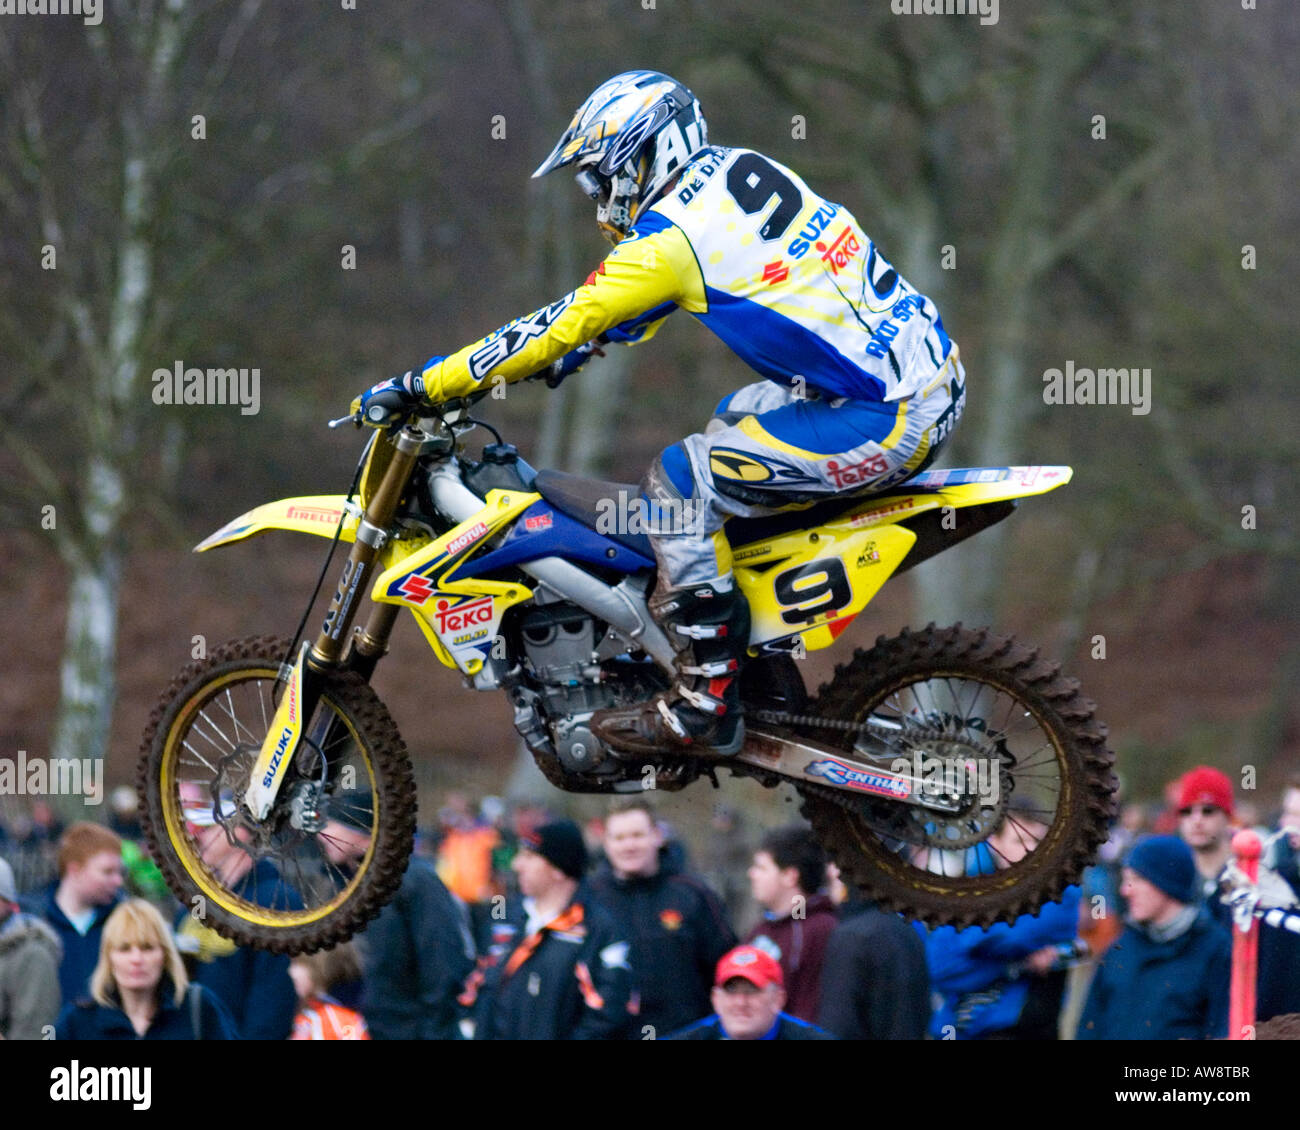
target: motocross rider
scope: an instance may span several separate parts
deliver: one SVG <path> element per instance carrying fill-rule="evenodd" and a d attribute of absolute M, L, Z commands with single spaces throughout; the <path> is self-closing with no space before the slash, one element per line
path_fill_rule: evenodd
<path fill-rule="evenodd" d="M 370 424 L 385 424 L 420 403 L 443 404 L 544 372 L 552 385 L 579 368 L 603 343 L 647 341 L 678 306 L 697 316 L 763 378 L 724 397 L 706 430 L 672 444 L 657 457 L 641 483 L 659 576 L 648 608 L 675 647 L 677 680 L 670 690 L 641 705 L 597 711 L 591 728 L 614 749 L 649 754 L 675 748 L 730 756 L 742 747 L 744 731 L 737 673 L 749 638 L 749 609 L 732 576 L 732 556 L 722 525 L 731 516 L 755 516 L 840 495 L 878 490 L 905 480 L 929 464 L 949 437 L 964 407 L 964 370 L 934 304 L 892 269 L 846 208 L 817 196 L 792 170 L 751 150 L 710 146 L 700 103 L 686 87 L 663 73 L 639 69 L 616 75 L 590 94 L 533 178 L 572 165 L 579 187 L 596 201 L 598 226 L 615 247 L 581 287 L 446 357 L 436 356 L 402 376 L 376 385 L 353 402 Z"/>

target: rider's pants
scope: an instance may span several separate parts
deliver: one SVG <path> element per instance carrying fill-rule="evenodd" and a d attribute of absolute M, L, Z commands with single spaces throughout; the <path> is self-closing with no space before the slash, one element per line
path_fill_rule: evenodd
<path fill-rule="evenodd" d="M 642 489 L 650 500 L 651 540 L 660 568 L 660 587 L 694 584 L 731 574 L 731 553 L 722 525 L 729 516 L 760 516 L 835 496 L 879 491 L 906 480 L 930 464 L 948 440 L 965 406 L 965 376 L 955 346 L 934 379 L 905 401 L 875 402 L 828 397 L 809 390 L 806 396 L 763 379 L 724 397 L 704 432 L 691 435 L 663 451 L 647 473 Z"/>

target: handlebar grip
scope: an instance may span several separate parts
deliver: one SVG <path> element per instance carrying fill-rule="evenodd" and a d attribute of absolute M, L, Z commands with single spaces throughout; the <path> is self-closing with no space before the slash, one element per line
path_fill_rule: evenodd
<path fill-rule="evenodd" d="M 409 415 L 411 404 L 410 397 L 394 389 L 375 394 L 369 400 L 364 411 L 365 422 L 372 426 L 381 426 Z"/>

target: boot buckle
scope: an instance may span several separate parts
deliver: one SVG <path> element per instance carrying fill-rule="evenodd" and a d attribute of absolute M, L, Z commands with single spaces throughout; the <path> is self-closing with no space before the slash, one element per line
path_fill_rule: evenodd
<path fill-rule="evenodd" d="M 720 700 L 705 694 L 693 690 L 679 683 L 675 688 L 676 692 L 688 703 L 698 710 L 716 716 L 724 715 L 727 709 L 726 704 Z"/>
<path fill-rule="evenodd" d="M 704 676 L 710 678 L 719 677 L 739 670 L 739 661 L 733 658 L 703 664 L 696 666 L 683 665 L 678 667 L 678 673 Z"/>
<path fill-rule="evenodd" d="M 666 701 L 662 698 L 657 701 L 657 709 L 672 732 L 682 741 L 688 743 L 692 740 L 685 727 L 668 706 Z"/>
<path fill-rule="evenodd" d="M 727 628 L 726 624 L 713 626 L 703 625 L 689 625 L 683 624 L 674 626 L 675 633 L 685 636 L 693 640 L 709 640 L 727 637 Z"/>

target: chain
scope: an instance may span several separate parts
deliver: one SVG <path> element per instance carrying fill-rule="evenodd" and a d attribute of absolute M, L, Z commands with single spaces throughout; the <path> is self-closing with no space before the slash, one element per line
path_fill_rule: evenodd
<path fill-rule="evenodd" d="M 871 733 L 889 742 L 896 742 L 901 739 L 909 743 L 944 740 L 960 741 L 956 736 L 943 729 L 930 727 L 911 727 L 904 729 L 867 720 L 859 723 L 845 720 L 824 718 L 817 716 L 770 710 L 748 711 L 746 716 L 756 721 L 798 729 L 802 727 L 817 727 L 861 735 Z"/>
<path fill-rule="evenodd" d="M 849 732 L 857 731 L 870 727 L 870 723 L 857 723 L 836 719 L 825 719 L 812 715 L 801 715 L 783 711 L 761 710 L 748 713 L 754 720 L 793 728 L 817 726 Z"/>

